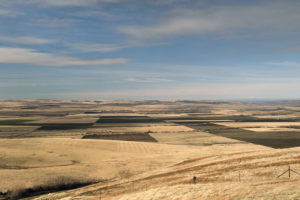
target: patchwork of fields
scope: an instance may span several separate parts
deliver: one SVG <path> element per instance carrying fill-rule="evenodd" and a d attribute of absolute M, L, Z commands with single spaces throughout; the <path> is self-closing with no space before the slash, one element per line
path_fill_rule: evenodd
<path fill-rule="evenodd" d="M 24 197 L 42 199 L 57 199 L 76 196 L 81 199 L 98 198 L 100 194 L 107 199 L 165 199 L 176 190 L 180 191 L 172 199 L 192 199 L 197 197 L 212 198 L 214 183 L 218 190 L 219 198 L 224 194 L 225 199 L 240 198 L 253 196 L 260 186 L 273 181 L 274 187 L 285 188 L 294 187 L 300 178 L 288 183 L 274 178 L 289 165 L 300 171 L 300 119 L 299 104 L 286 105 L 281 102 L 262 103 L 258 104 L 233 102 L 197 101 L 165 100 L 161 101 L 74 101 L 28 100 L 26 101 L 0 101 L 0 199 Z M 53 192 L 60 189 L 46 186 L 58 179 L 89 184 L 99 182 L 90 186 L 40 197 L 34 196 L 43 193 Z M 238 185 L 236 175 L 242 171 L 243 182 Z M 190 184 L 193 176 L 199 177 L 199 184 Z M 248 190 L 235 194 L 242 184 Z M 203 193 L 199 187 L 206 188 L 207 193 Z M 293 195 L 300 195 L 295 191 Z M 226 189 L 222 189 L 225 183 Z"/>

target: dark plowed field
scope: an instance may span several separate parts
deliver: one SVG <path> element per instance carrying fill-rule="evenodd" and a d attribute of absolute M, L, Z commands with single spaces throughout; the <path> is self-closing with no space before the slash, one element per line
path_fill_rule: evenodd
<path fill-rule="evenodd" d="M 86 135 L 81 139 L 100 139 L 115 140 L 132 141 L 149 142 L 157 142 L 157 140 L 155 139 L 147 133 L 142 133 L 144 134 L 122 134 L 104 135 Z"/>

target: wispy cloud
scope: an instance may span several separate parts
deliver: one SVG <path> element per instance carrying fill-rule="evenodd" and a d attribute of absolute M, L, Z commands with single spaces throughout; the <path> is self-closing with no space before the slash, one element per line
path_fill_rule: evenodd
<path fill-rule="evenodd" d="M 131 4 L 135 5 L 140 3 L 147 4 L 154 4 L 159 5 L 175 3 L 176 1 L 177 0 L 152 0 L 148 1 L 132 0 L 26 0 L 29 2 L 38 3 L 44 5 L 60 7 L 75 6 L 91 6 L 95 5 L 99 3 L 118 3 Z M 19 0 L 17 1 L 21 1 L 23 0 Z M 179 1 L 181 0 L 177 1 L 177 2 L 181 2 Z"/>
<path fill-rule="evenodd" d="M 300 67 L 300 63 L 298 62 L 282 61 L 284 62 L 267 62 L 264 64 L 270 65 L 288 67 Z"/>
<path fill-rule="evenodd" d="M 98 3 L 112 3 L 119 2 L 119 0 L 29 0 L 29 2 L 31 2 L 47 6 L 64 7 L 68 7 L 73 6 L 71 7 L 78 6 L 92 6 L 97 4 Z"/>
<path fill-rule="evenodd" d="M 0 84 L 0 88 L 11 87 L 15 87 L 26 86 L 24 87 L 28 86 L 33 87 L 39 85 L 38 83 L 32 82 L 19 82 L 21 81 L 15 82 L 9 82 L 1 81 Z"/>
<path fill-rule="evenodd" d="M 109 18 L 114 18 L 115 16 L 107 12 L 97 10 L 85 9 L 87 10 L 83 10 L 72 13 L 70 13 L 70 16 L 78 17 L 83 18 L 87 18 L 100 17 L 104 18 L 102 17 Z"/>
<path fill-rule="evenodd" d="M 64 56 L 60 56 L 49 53 L 45 53 L 39 52 L 33 49 L 21 48 L 0 47 L 0 63 L 17 63 L 37 65 L 46 66 L 76 66 L 74 65 L 81 66 L 99 66 L 114 65 L 118 65 L 125 64 L 129 62 L 129 60 L 124 58 L 110 58 L 95 60 L 83 60 L 73 57 Z"/>
<path fill-rule="evenodd" d="M 40 27 L 44 27 L 49 28 L 47 27 L 54 28 L 63 28 L 65 29 L 71 27 L 75 24 L 78 24 L 82 22 L 82 20 L 78 19 L 70 18 L 66 18 L 48 17 L 43 17 L 37 19 L 33 18 L 24 23 L 29 26 Z"/>
<path fill-rule="evenodd" d="M 23 14 L 21 12 L 10 10 L 0 9 L 0 16 L 10 17 L 15 18 L 13 17 L 18 17 L 16 16 Z"/>
<path fill-rule="evenodd" d="M 138 4 L 163 5 L 179 3 L 185 4 L 180 1 L 182 0 L 148 0 L 144 1 L 136 0 L 25 0 L 27 1 L 21 0 L 9 0 L 11 1 L 4 0 L 0 0 L 0 2 L 3 2 L 9 4 L 25 4 L 23 3 L 30 4 L 36 4 L 44 6 L 63 7 L 85 7 L 94 6 L 98 4 L 120 3 L 121 3 L 125 5 L 129 5 L 130 4 L 135 6 Z"/>
<path fill-rule="evenodd" d="M 176 35 L 180 35 L 196 33 L 202 33 L 209 32 L 217 30 L 220 26 L 220 22 L 216 21 L 194 18 L 196 19 L 190 18 L 176 18 L 178 19 L 173 19 L 167 20 L 162 23 L 156 25 L 144 26 L 123 26 L 118 28 L 119 31 L 123 33 L 136 38 L 145 39 L 161 38 L 162 37 Z"/>
<path fill-rule="evenodd" d="M 202 35 L 209 34 L 233 36 L 248 36 L 254 33 L 262 35 L 266 34 L 270 34 L 274 35 L 279 34 L 289 34 L 296 30 L 300 30 L 300 26 L 298 22 L 300 19 L 300 14 L 297 8 L 300 6 L 299 2 L 292 1 L 286 4 L 282 3 L 266 4 L 246 6 L 238 5 L 218 6 L 214 5 L 200 9 L 188 8 L 190 9 L 175 9 L 166 17 L 157 19 L 158 23 L 146 25 L 128 26 L 119 26 L 118 29 L 120 32 L 137 39 L 155 39 L 173 36 L 188 35 Z"/>
<path fill-rule="evenodd" d="M 132 82 L 147 83 L 153 83 L 166 82 L 170 82 L 173 80 L 158 78 L 131 78 L 127 79 L 127 81 Z"/>
<path fill-rule="evenodd" d="M 22 36 L 12 37 L 4 36 L 0 35 L 0 40 L 1 40 L 8 43 L 22 44 L 37 45 L 42 45 L 52 43 L 56 41 L 54 40 L 41 38 L 37 37 L 29 36 Z"/>
<path fill-rule="evenodd" d="M 121 45 L 115 44 L 97 44 L 79 43 L 66 43 L 66 46 L 68 46 L 84 52 L 108 52 L 120 50 L 129 47 L 128 45 L 124 45 L 120 44 Z"/>
<path fill-rule="evenodd" d="M 156 46 L 165 44 L 166 43 L 158 42 L 154 42 L 150 43 L 139 41 L 129 40 L 127 40 L 119 44 L 108 44 L 88 43 L 63 43 L 65 46 L 70 47 L 74 50 L 74 49 L 77 50 L 84 52 L 109 52 L 116 51 L 128 48 L 140 47 L 149 46 Z"/>
<path fill-rule="evenodd" d="M 10 15 L 11 13 L 11 11 L 5 10 L 0 9 L 0 15 Z"/>

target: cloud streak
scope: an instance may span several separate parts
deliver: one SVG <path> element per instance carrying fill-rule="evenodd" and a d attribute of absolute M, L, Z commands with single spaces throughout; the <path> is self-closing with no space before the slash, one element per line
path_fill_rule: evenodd
<path fill-rule="evenodd" d="M 3 15 L 10 15 L 12 13 L 10 11 L 6 10 L 4 10 L 0 9 L 0 16 Z"/>
<path fill-rule="evenodd" d="M 300 67 L 300 63 L 298 62 L 282 61 L 284 62 L 267 62 L 264 64 L 277 66 L 290 67 Z"/>
<path fill-rule="evenodd" d="M 120 44 L 121 45 L 115 44 L 97 44 L 79 43 L 69 43 L 65 45 L 68 46 L 72 48 L 77 49 L 84 52 L 109 52 L 116 51 L 126 48 L 130 47 L 128 45 L 124 45 Z"/>
<path fill-rule="evenodd" d="M 116 29 L 122 33 L 134 38 L 141 39 L 156 39 L 173 36 L 190 35 L 198 35 L 213 34 L 231 37 L 234 36 L 248 36 L 254 33 L 262 35 L 269 34 L 275 35 L 278 34 L 288 34 L 292 33 L 296 30 L 300 30 L 300 24 L 296 22 L 300 21 L 300 14 L 297 9 L 300 5 L 299 2 L 281 3 L 277 3 L 271 4 L 253 5 L 241 6 L 243 5 L 220 6 L 211 6 L 204 9 L 173 9 L 169 16 L 156 20 L 160 22 L 148 25 L 128 26 L 120 26 Z"/>
<path fill-rule="evenodd" d="M 18 17 L 16 16 L 23 14 L 20 12 L 9 10 L 0 9 L 0 16 L 9 17 L 13 18 Z M 3 3 L 5 3 L 4 1 Z"/>
<path fill-rule="evenodd" d="M 117 44 L 109 44 L 89 43 L 64 43 L 65 46 L 70 47 L 73 49 L 79 50 L 83 52 L 110 52 L 117 51 L 129 48 L 139 47 L 150 46 L 158 46 L 163 44 L 165 43 L 154 43 L 156 42 L 149 43 L 137 41 L 133 41 L 127 40 L 129 41 L 124 41 L 123 43 Z"/>
<path fill-rule="evenodd" d="M 166 82 L 170 82 L 173 80 L 158 78 L 142 78 L 144 79 L 138 78 L 130 78 L 126 80 L 130 82 L 146 83 L 157 83 Z"/>
<path fill-rule="evenodd" d="M 4 41 L 4 42 L 17 44 L 34 45 L 42 45 L 52 43 L 56 41 L 54 40 L 46 39 L 37 37 L 27 36 L 11 37 L 5 36 L 1 36 L 0 34 L 0 40 Z"/>
<path fill-rule="evenodd" d="M 63 7 L 83 7 L 96 5 L 98 3 L 112 3 L 119 2 L 119 0 L 30 0 L 27 2 L 32 3 L 34 3 L 46 6 Z"/>
<path fill-rule="evenodd" d="M 201 33 L 206 33 L 214 31 L 220 28 L 220 22 L 216 21 L 201 19 L 193 18 L 189 18 L 185 17 L 187 18 L 179 18 L 175 19 L 167 20 L 160 24 L 149 26 L 131 26 L 127 27 L 125 26 L 117 28 L 120 32 L 133 37 L 141 39 L 146 39 L 159 38 L 167 36 L 176 35 L 192 34 Z"/>
<path fill-rule="evenodd" d="M 18 63 L 35 65 L 46 66 L 97 66 L 120 65 L 125 64 L 129 62 L 129 60 L 124 58 L 110 58 L 95 60 L 82 60 L 74 57 L 64 56 L 58 56 L 50 53 L 46 53 L 38 52 L 33 49 L 22 48 L 0 47 L 0 63 Z"/>

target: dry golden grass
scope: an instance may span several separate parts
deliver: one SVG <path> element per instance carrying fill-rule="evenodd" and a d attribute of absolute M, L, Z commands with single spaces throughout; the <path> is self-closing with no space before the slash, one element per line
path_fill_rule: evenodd
<path fill-rule="evenodd" d="M 97 133 L 101 134 L 101 133 L 105 134 L 122 133 L 126 134 L 127 133 L 146 133 L 144 132 L 160 133 L 164 132 L 165 133 L 170 132 L 174 133 L 176 132 L 180 132 L 193 131 L 193 129 L 188 127 L 172 123 L 140 123 L 134 124 L 136 123 L 124 124 L 115 124 L 105 123 L 107 124 L 102 124 L 98 127 L 91 128 L 87 129 L 87 132 L 92 133 Z"/>
<path fill-rule="evenodd" d="M 290 119 L 298 117 L 300 117 L 300 112 L 299 114 L 295 113 L 291 114 L 277 115 L 255 115 L 255 117 L 265 119 L 263 118 L 272 119 Z"/>
<path fill-rule="evenodd" d="M 151 133 L 150 135 L 154 138 L 160 143 L 173 144 L 179 145 L 208 146 L 218 145 L 223 146 L 228 146 L 244 144 L 245 146 L 249 145 L 248 143 L 241 141 L 223 137 L 218 136 L 204 132 L 193 130 L 195 131 L 184 132 L 180 132 L 160 133 Z"/>
<path fill-rule="evenodd" d="M 255 150 L 253 149 L 254 145 L 248 147 L 241 145 L 239 147 L 235 146 L 229 150 L 219 146 L 214 146 L 210 148 L 201 148 L 201 157 L 195 157 L 170 166 L 124 179 L 120 179 L 109 183 L 101 183 L 78 189 L 72 191 L 62 192 L 55 194 L 51 194 L 36 198 L 40 200 L 48 199 L 49 200 L 70 198 L 83 199 L 99 199 L 101 190 L 101 197 L 104 199 L 120 199 L 124 200 L 139 199 L 221 199 L 298 199 L 300 196 L 300 176 L 294 173 L 290 179 L 287 178 L 287 174 L 279 178 L 276 177 L 286 170 L 288 165 L 291 165 L 293 170 L 300 171 L 300 148 L 293 148 L 285 150 L 261 149 L 257 146 Z M 192 176 L 197 176 L 197 183 L 193 185 L 192 180 Z"/>
<path fill-rule="evenodd" d="M 289 128 L 275 127 L 262 127 L 258 128 L 242 128 L 244 129 L 257 132 L 300 132 L 300 129 Z"/>
<path fill-rule="evenodd" d="M 163 200 L 179 200 L 210 199 L 217 200 L 250 199 L 267 199 L 271 200 L 278 199 L 278 200 L 285 199 L 300 199 L 300 193 L 298 190 L 297 184 L 300 184 L 300 180 L 289 183 L 277 181 L 277 185 L 274 186 L 274 182 L 263 182 L 258 185 L 254 185 L 245 181 L 232 183 L 221 183 L 199 184 L 191 185 L 193 184 L 181 184 L 173 186 L 150 189 L 150 190 L 122 196 L 118 196 L 112 199 L 125 200 L 138 200 L 142 199 Z"/>
<path fill-rule="evenodd" d="M 53 118 L 48 118 L 36 120 L 28 122 L 25 122 L 25 124 L 51 124 L 55 123 L 56 124 L 73 123 L 94 123 L 100 118 L 92 117 L 51 117 Z"/>
<path fill-rule="evenodd" d="M 118 123 L 94 124 L 94 126 L 81 129 L 59 130 L 35 130 L 38 126 L 26 127 L 33 123 L 49 124 L 86 123 L 94 123 L 102 116 L 146 116 L 158 119 L 174 118 L 195 117 L 207 117 L 237 115 L 244 115 L 265 118 L 279 117 L 286 119 L 292 116 L 299 116 L 299 108 L 291 106 L 272 106 L 238 103 L 225 103 L 209 104 L 201 103 L 169 101 L 143 103 L 123 100 L 115 101 L 54 101 L 50 100 L 40 101 L 30 100 L 26 101 L 1 101 L 0 121 L 11 120 L 33 120 L 25 125 L 10 126 L 3 124 L 0 128 L 1 132 L 10 135 L 14 132 L 16 137 L 27 137 L 22 139 L 0 139 L 0 188 L 2 192 L 10 190 L 19 191 L 25 188 L 37 188 L 61 177 L 67 177 L 71 180 L 105 180 L 103 182 L 72 190 L 56 192 L 28 199 L 50 200 L 89 199 L 126 199 L 182 199 L 186 200 L 203 199 L 300 199 L 300 176 L 292 173 L 292 178 L 288 179 L 286 174 L 278 179 L 277 176 L 286 170 L 289 164 L 295 170 L 300 172 L 300 148 L 274 149 L 241 141 L 218 136 L 173 123 L 168 122 L 152 123 Z M 79 139 L 88 132 L 99 133 L 142 133 L 150 131 L 150 135 L 159 143 L 134 142 L 101 140 Z M 226 122 L 222 121 L 221 125 L 250 129 L 257 131 L 291 131 L 284 126 L 299 126 L 300 122 Z M 192 184 L 192 176 L 197 176 L 197 184 Z M 259 136 L 267 133 L 255 133 Z"/>
<path fill-rule="evenodd" d="M 173 123 L 177 123 L 182 122 L 180 123 L 185 122 L 215 122 L 219 123 L 223 122 L 227 123 L 225 122 L 233 122 L 233 120 L 216 120 L 218 119 L 214 120 L 215 119 L 211 120 L 191 120 L 187 119 L 189 120 L 165 120 L 168 122 Z"/>
<path fill-rule="evenodd" d="M 125 172 L 130 175 L 139 173 L 176 163 L 188 156 L 193 156 L 197 155 L 197 149 L 193 148 L 187 148 L 161 144 L 152 143 L 98 140 L 65 139 L 53 138 L 39 138 L 31 139 L 0 139 L 0 187 L 2 191 L 12 190 L 21 187 L 32 187 L 36 185 L 41 185 L 49 179 L 61 176 L 66 176 L 78 179 L 87 177 L 93 180 L 99 180 L 117 178 L 124 176 Z"/>
<path fill-rule="evenodd" d="M 39 130 L 37 129 L 32 132 L 25 135 L 25 137 L 30 138 L 30 137 L 39 138 L 60 138 L 77 139 L 81 139 L 87 132 L 87 130 L 83 129 L 79 129 L 61 130 Z"/>
<path fill-rule="evenodd" d="M 300 128 L 300 122 L 219 122 L 215 123 L 218 124 L 231 127 L 244 128 L 258 128 L 262 127 L 269 128 L 288 127 L 293 126 L 299 126 Z"/>

